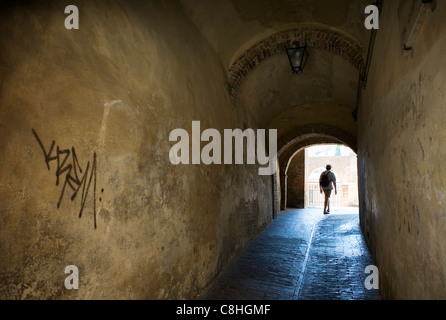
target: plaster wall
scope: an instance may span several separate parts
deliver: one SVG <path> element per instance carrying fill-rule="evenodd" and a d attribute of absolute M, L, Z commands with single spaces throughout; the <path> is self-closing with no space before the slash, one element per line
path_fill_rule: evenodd
<path fill-rule="evenodd" d="M 172 129 L 185 128 L 190 134 L 192 120 L 201 120 L 201 129 L 256 128 L 256 124 L 243 108 L 231 105 L 225 86 L 226 75 L 220 60 L 177 1 L 78 1 L 80 30 L 67 30 L 64 26 L 66 1 L 20 2 L 14 5 L 4 5 L 0 14 L 0 243 L 0 299 L 161 299 L 194 298 L 233 256 L 270 221 L 272 216 L 272 176 L 258 176 L 256 165 L 172 165 L 169 160 L 169 150 L 175 142 L 168 141 Z M 80 269 L 79 290 L 66 290 L 64 267 L 73 264 Z"/>
<path fill-rule="evenodd" d="M 403 52 L 400 37 L 401 27 L 398 17 L 398 1 L 384 1 L 367 86 L 363 92 L 358 123 L 359 131 L 358 166 L 360 194 L 360 214 L 361 226 L 379 268 L 380 290 L 383 298 L 398 299 L 446 299 L 446 213 L 445 209 L 446 169 L 445 165 L 446 117 L 445 113 L 446 83 L 446 5 L 445 1 L 435 1 L 435 11 L 428 11 L 411 52 Z"/>

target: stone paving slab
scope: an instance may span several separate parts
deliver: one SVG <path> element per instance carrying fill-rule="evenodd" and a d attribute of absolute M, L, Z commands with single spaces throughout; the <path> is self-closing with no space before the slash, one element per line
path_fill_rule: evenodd
<path fill-rule="evenodd" d="M 320 300 L 364 300 L 379 299 L 377 290 L 365 290 L 364 283 L 366 275 L 364 271 L 365 267 L 373 263 L 359 228 L 358 208 L 335 208 L 331 214 L 323 216 L 322 209 L 311 209 L 288 210 L 280 213 L 258 237 L 251 242 L 243 252 L 232 261 L 197 299 L 206 300 Z"/>

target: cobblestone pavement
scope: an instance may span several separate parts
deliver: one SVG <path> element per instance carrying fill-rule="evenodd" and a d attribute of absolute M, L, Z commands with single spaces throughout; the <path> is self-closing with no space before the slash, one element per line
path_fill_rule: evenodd
<path fill-rule="evenodd" d="M 228 265 L 198 299 L 207 300 L 323 300 L 372 300 L 379 299 L 377 290 L 367 290 L 364 286 L 364 281 L 367 275 L 363 272 L 367 266 L 373 263 L 359 228 L 358 208 L 334 208 L 332 213 L 325 216 L 319 208 L 311 209 L 288 210 L 280 213 L 257 238 L 252 241 L 245 250 Z"/>

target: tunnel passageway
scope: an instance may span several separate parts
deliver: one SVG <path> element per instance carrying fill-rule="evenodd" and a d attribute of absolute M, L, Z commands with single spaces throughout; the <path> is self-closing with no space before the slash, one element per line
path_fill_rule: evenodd
<path fill-rule="evenodd" d="M 0 300 L 105 300 L 276 299 L 378 299 L 377 292 L 364 287 L 366 265 L 376 265 L 379 271 L 379 299 L 446 299 L 446 145 L 446 1 L 402 0 L 261 0 L 77 1 L 75 6 L 61 0 L 1 1 L 0 8 Z M 331 199 L 332 214 L 323 216 L 321 196 L 318 179 L 329 163 L 336 176 L 337 192 Z M 380 28 L 367 28 L 369 4 L 374 10 Z M 309 152 L 310 147 L 336 146 L 335 153 Z M 288 51 L 305 53 L 305 61 L 289 59 Z M 79 280 L 79 289 L 65 283 L 72 278 Z M 294 74 L 291 64 L 297 62 L 303 70 Z M 78 18 L 80 28 L 66 28 Z M 65 272 L 73 266 L 77 276 Z"/>
<path fill-rule="evenodd" d="M 373 262 L 359 228 L 358 208 L 337 208 L 329 215 L 324 216 L 320 209 L 309 208 L 283 211 L 277 217 L 248 247 L 229 264 L 198 299 L 216 300 L 235 299 L 245 300 L 260 299 L 283 300 L 374 300 L 379 299 L 378 290 L 367 290 L 364 285 L 366 277 L 365 268 Z"/>

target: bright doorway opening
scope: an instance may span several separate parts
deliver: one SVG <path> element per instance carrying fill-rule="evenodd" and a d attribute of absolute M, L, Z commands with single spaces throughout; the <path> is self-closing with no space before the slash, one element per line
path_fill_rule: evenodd
<path fill-rule="evenodd" d="M 358 194 L 357 155 L 348 147 L 341 145 L 319 145 L 309 147 L 305 149 L 305 207 L 323 207 L 324 197 L 320 192 L 319 187 L 319 180 L 320 174 L 324 171 L 327 164 L 332 165 L 332 172 L 336 175 L 337 195 L 332 192 L 331 201 L 331 207 L 358 207 L 359 203 Z"/>

